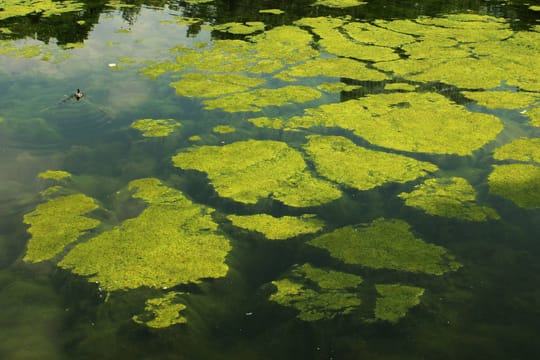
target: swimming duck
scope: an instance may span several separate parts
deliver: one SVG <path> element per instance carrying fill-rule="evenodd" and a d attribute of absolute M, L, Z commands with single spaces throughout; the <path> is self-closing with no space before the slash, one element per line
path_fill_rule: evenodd
<path fill-rule="evenodd" d="M 80 90 L 78 87 L 77 89 L 73 96 L 74 96 L 77 101 L 81 99 L 84 95 Z"/>

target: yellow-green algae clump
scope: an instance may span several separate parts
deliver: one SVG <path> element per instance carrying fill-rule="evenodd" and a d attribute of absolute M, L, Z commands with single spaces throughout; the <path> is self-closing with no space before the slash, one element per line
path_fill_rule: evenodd
<path fill-rule="evenodd" d="M 257 112 L 261 111 L 263 107 L 272 106 L 279 106 L 310 101 L 318 99 L 322 94 L 318 91 L 308 86 L 292 85 L 274 89 L 256 89 L 252 91 L 231 94 L 215 99 L 204 100 L 205 109 L 209 110 L 216 109 L 221 109 L 228 112 L 235 112 L 250 111 Z"/>
<path fill-rule="evenodd" d="M 178 324 L 187 323 L 187 319 L 179 313 L 187 308 L 185 305 L 177 301 L 178 296 L 183 295 L 183 293 L 177 292 L 169 292 L 161 297 L 153 298 L 146 300 L 145 313 L 140 315 L 133 316 L 132 319 L 137 323 L 145 325 L 152 328 L 163 328 Z"/>
<path fill-rule="evenodd" d="M 496 137 L 503 127 L 502 121 L 493 115 L 474 113 L 436 93 L 420 93 L 412 92 L 369 95 L 365 97 L 340 103 L 323 105 L 318 108 L 307 109 L 304 116 L 295 116 L 287 121 L 286 126 L 292 128 L 306 128 L 318 126 L 339 127 L 351 130 L 357 135 L 376 145 L 403 151 L 445 154 L 468 155 Z"/>
<path fill-rule="evenodd" d="M 71 175 L 69 172 L 60 170 L 48 170 L 38 174 L 38 177 L 42 179 L 49 180 L 53 180 L 58 181 L 66 179 L 71 177 Z"/>
<path fill-rule="evenodd" d="M 417 42 L 402 46 L 408 58 L 374 64 L 379 68 L 410 80 L 426 82 L 437 81 L 469 89 L 488 89 L 500 86 L 503 83 L 532 91 L 540 91 L 540 80 L 535 71 L 530 70 L 540 68 L 540 59 L 538 55 L 539 33 L 525 31 L 513 32 L 506 20 L 488 16 L 469 14 L 454 14 L 439 18 L 420 17 L 414 21 L 409 20 L 377 21 L 376 24 L 387 29 L 417 36 Z"/>
<path fill-rule="evenodd" d="M 498 91 L 490 91 L 476 92 L 466 91 L 462 93 L 468 98 L 474 100 L 478 104 L 490 108 L 495 108 L 516 109 L 525 108 L 540 100 L 540 94 L 524 92 Z"/>
<path fill-rule="evenodd" d="M 250 77 L 239 74 L 209 74 L 190 73 L 183 75 L 183 79 L 169 84 L 176 89 L 176 94 L 191 97 L 199 97 L 212 98 L 227 94 L 238 92 L 244 92 L 250 88 L 264 84 L 265 80 L 261 78 Z"/>
<path fill-rule="evenodd" d="M 399 284 L 377 284 L 376 289 L 380 296 L 377 298 L 374 313 L 376 319 L 395 323 L 407 314 L 408 310 L 420 303 L 420 297 L 424 294 L 424 289 L 418 287 Z"/>
<path fill-rule="evenodd" d="M 170 135 L 175 129 L 181 126 L 180 123 L 172 119 L 138 119 L 131 124 L 131 128 L 141 131 L 144 137 L 166 137 Z"/>
<path fill-rule="evenodd" d="M 540 138 L 520 138 L 522 139 L 517 139 L 505 145 L 494 150 L 493 157 L 497 160 L 514 160 L 526 162 L 531 162 L 540 163 Z"/>
<path fill-rule="evenodd" d="M 493 170 L 488 178 L 490 192 L 499 195 L 512 201 L 519 206 L 527 209 L 540 208 L 540 167 L 534 165 L 524 164 L 509 164 L 507 165 L 495 165 Z"/>
<path fill-rule="evenodd" d="M 317 206 L 338 199 L 342 194 L 334 185 L 314 177 L 308 172 L 306 163 L 299 152 L 293 149 L 283 142 L 271 141 L 248 140 L 221 146 L 204 146 L 191 149 L 187 152 L 179 153 L 173 157 L 174 166 L 184 169 L 191 169 L 206 172 L 217 193 L 221 196 L 231 198 L 242 203 L 255 204 L 259 199 L 269 198 L 281 201 L 286 205 L 298 207 Z"/>
<path fill-rule="evenodd" d="M 389 182 L 395 182 L 402 183 L 414 180 L 438 169 L 435 165 L 404 156 L 371 150 L 355 145 L 351 140 L 338 136 L 326 136 L 314 135 L 308 137 L 309 141 L 304 148 L 315 166 L 317 173 L 333 181 L 361 190 L 368 190 Z"/>
<path fill-rule="evenodd" d="M 236 130 L 234 127 L 226 125 L 217 125 L 219 126 L 215 126 L 212 130 L 216 133 L 223 134 L 232 133 L 236 131 Z"/>
<path fill-rule="evenodd" d="M 234 226 L 258 232 L 262 234 L 267 238 L 271 240 L 282 240 L 294 237 L 299 235 L 315 233 L 321 230 L 324 226 L 324 222 L 316 218 L 312 215 L 304 215 L 299 217 L 289 216 L 285 216 L 277 218 L 266 214 L 258 214 L 254 215 L 247 215 L 243 216 L 237 215 L 231 215 L 227 216 Z"/>
<path fill-rule="evenodd" d="M 540 127 L 540 106 L 529 111 L 527 114 L 530 119 L 530 124 L 533 126 Z"/>
<path fill-rule="evenodd" d="M 179 284 L 196 283 L 205 278 L 224 277 L 229 269 L 224 260 L 231 248 L 228 240 L 217 231 L 217 224 L 212 220 L 211 213 L 213 209 L 192 203 L 180 191 L 167 187 L 154 177 L 131 181 L 127 187 L 134 192 L 133 197 L 143 199 L 148 205 L 139 216 L 127 220 L 110 230 L 102 233 L 76 246 L 57 264 L 61 267 L 68 269 L 77 274 L 88 277 L 89 281 L 97 281 L 104 290 L 130 289 L 145 286 L 155 288 L 170 287 Z"/>
<path fill-rule="evenodd" d="M 441 275 L 447 272 L 456 270 L 461 266 L 447 250 L 440 246 L 427 243 L 416 237 L 410 230 L 410 225 L 403 220 L 378 218 L 368 225 L 342 227 L 330 233 L 322 235 L 308 242 L 310 245 L 327 250 L 331 256 L 341 260 L 348 264 L 355 264 L 376 269 L 388 269 L 436 275 Z"/>
<path fill-rule="evenodd" d="M 65 246 L 77 240 L 88 231 L 97 227 L 101 223 L 97 220 L 84 216 L 99 207 L 93 199 L 82 194 L 75 194 L 73 195 L 65 196 L 54 198 L 37 206 L 35 210 L 29 213 L 24 216 L 24 223 L 30 225 L 28 231 L 31 235 L 27 248 L 24 260 L 28 262 L 39 262 L 51 259 L 62 252 Z"/>
<path fill-rule="evenodd" d="M 54 15 L 59 15 L 65 13 L 83 10 L 84 4 L 74 1 L 67 0 L 63 1 L 41 0 L 4 0 L 0 5 L 0 21 L 11 17 L 20 16 L 25 16 L 31 14 L 40 14 L 41 16 L 48 17 Z"/>
<path fill-rule="evenodd" d="M 465 179 L 457 177 L 439 178 L 429 179 L 419 185 L 410 193 L 402 193 L 397 196 L 404 199 L 406 205 L 419 208 L 432 215 L 474 221 L 485 221 L 489 219 L 500 219 L 495 210 L 488 207 L 480 206 L 475 203 L 476 197 L 476 193 L 473 187 Z"/>
<path fill-rule="evenodd" d="M 364 5 L 368 3 L 360 0 L 318 0 L 312 5 L 315 6 L 323 6 L 335 8 L 343 8 Z"/>
<path fill-rule="evenodd" d="M 397 45 L 396 38 L 397 33 L 382 29 L 376 33 L 374 32 L 372 38 L 376 44 L 368 44 L 363 42 L 362 39 L 356 40 L 347 30 L 345 26 L 349 23 L 345 19 L 325 17 L 318 17 L 316 18 L 304 18 L 295 22 L 296 25 L 310 27 L 313 32 L 321 38 L 317 41 L 327 52 L 340 57 L 345 57 L 369 61 L 386 61 L 399 59 L 399 55 L 388 44 L 393 41 L 393 45 Z M 401 34 L 402 42 L 410 42 L 415 38 Z M 382 46 L 378 45 L 385 44 Z"/>
<path fill-rule="evenodd" d="M 232 34 L 245 35 L 264 30 L 266 25 L 262 22 L 248 22 L 244 23 L 234 22 L 230 22 L 228 23 L 215 25 L 211 28 L 222 32 L 227 32 Z"/>
<path fill-rule="evenodd" d="M 363 280 L 361 276 L 331 270 L 327 270 L 316 268 L 307 263 L 293 269 L 287 277 L 271 282 L 278 290 L 271 295 L 269 299 L 283 306 L 292 307 L 298 311 L 298 318 L 305 321 L 314 321 L 326 319 L 331 319 L 338 315 L 344 315 L 350 313 L 360 306 L 361 300 L 352 290 L 359 286 Z"/>
<path fill-rule="evenodd" d="M 278 77 L 287 79 L 290 77 L 313 77 L 320 76 L 342 78 L 364 81 L 381 81 L 389 78 L 388 76 L 379 71 L 371 69 L 361 62 L 356 60 L 345 58 L 317 58 L 298 65 L 294 66 L 287 70 L 280 73 Z"/>

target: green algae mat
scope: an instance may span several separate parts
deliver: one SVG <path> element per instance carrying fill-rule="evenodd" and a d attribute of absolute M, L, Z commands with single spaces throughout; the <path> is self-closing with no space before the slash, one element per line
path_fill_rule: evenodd
<path fill-rule="evenodd" d="M 415 358 L 533 358 L 539 283 L 537 279 L 540 190 L 540 30 L 537 5 L 529 4 L 434 2 L 413 5 L 387 1 L 313 0 L 300 2 L 191 0 L 178 2 L 0 0 L 0 98 L 0 240 L 0 322 L 10 329 L 0 351 L 8 359 L 146 358 L 225 359 L 303 359 L 358 358 L 391 360 Z M 79 100 L 72 95 L 78 87 L 85 93 Z"/>

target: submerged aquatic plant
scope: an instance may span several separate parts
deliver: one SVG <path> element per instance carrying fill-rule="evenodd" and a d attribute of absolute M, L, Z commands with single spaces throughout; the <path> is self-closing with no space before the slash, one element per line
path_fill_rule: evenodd
<path fill-rule="evenodd" d="M 300 153 L 290 147 L 285 142 L 249 140 L 237 142 L 223 146 L 205 146 L 191 149 L 187 152 L 181 152 L 173 157 L 174 166 L 184 169 L 191 169 L 206 172 L 217 193 L 221 196 L 230 198 L 243 203 L 253 204 L 261 199 L 268 198 L 278 200 L 289 206 L 302 207 L 320 205 L 335 200 L 341 196 L 341 192 L 333 185 L 327 182 L 316 178 L 308 172 L 307 166 Z"/>
<path fill-rule="evenodd" d="M 270 300 L 284 306 L 295 308 L 298 312 L 297 317 L 305 321 L 315 321 L 334 318 L 335 316 L 348 314 L 360 306 L 361 300 L 356 293 L 349 291 L 360 285 L 363 280 L 361 276 L 330 270 L 326 270 L 314 267 L 307 263 L 293 269 L 285 278 L 271 282 L 278 290 L 270 296 Z"/>
<path fill-rule="evenodd" d="M 243 216 L 237 215 L 230 215 L 226 217 L 231 220 L 232 224 L 238 227 L 258 232 L 264 235 L 267 239 L 274 240 L 283 240 L 294 237 L 299 235 L 315 233 L 321 230 L 324 226 L 324 222 L 313 215 L 304 215 L 299 217 L 285 216 L 277 218 L 266 214 L 258 214 L 254 215 L 247 215 Z"/>
<path fill-rule="evenodd" d="M 314 164 L 317 172 L 323 176 L 333 181 L 350 186 L 359 190 L 368 190 L 389 182 L 396 182 L 403 183 L 424 176 L 428 173 L 438 170 L 437 166 L 427 162 L 422 162 L 406 156 L 371 150 L 355 145 L 351 140 L 338 136 L 327 136 L 313 135 L 308 137 L 309 141 L 304 147 L 310 159 Z"/>
<path fill-rule="evenodd" d="M 355 264 L 376 269 L 388 269 L 435 275 L 441 275 L 447 272 L 456 270 L 461 266 L 447 250 L 440 246 L 427 243 L 416 237 L 410 230 L 410 225 L 403 220 L 378 218 L 369 224 L 360 226 L 345 226 L 330 233 L 324 234 L 308 242 L 308 244 L 328 251 L 332 257 L 339 259 L 348 264 Z"/>
<path fill-rule="evenodd" d="M 397 196 L 404 199 L 406 205 L 419 208 L 432 215 L 474 221 L 485 221 L 489 219 L 500 219 L 496 211 L 488 207 L 480 206 L 475 203 L 476 195 L 474 188 L 465 179 L 456 177 L 450 178 L 439 178 L 429 179 L 417 186 L 409 193 L 402 193 Z"/>

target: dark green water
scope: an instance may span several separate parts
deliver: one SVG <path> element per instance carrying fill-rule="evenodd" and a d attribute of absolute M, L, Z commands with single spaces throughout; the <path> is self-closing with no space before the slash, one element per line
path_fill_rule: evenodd
<path fill-rule="evenodd" d="M 397 194 L 410 190 L 422 180 L 400 184 L 390 183 L 365 192 L 341 185 L 343 195 L 339 200 L 310 209 L 295 208 L 270 199 L 247 205 L 218 195 L 204 174 L 175 168 L 170 157 L 193 146 L 190 136 L 201 135 L 201 145 L 222 145 L 249 139 L 282 141 L 299 150 L 307 134 L 344 135 L 371 149 L 381 149 L 347 130 L 317 128 L 292 132 L 254 127 L 246 120 L 262 113 L 205 110 L 200 98 L 179 97 L 169 83 L 176 80 L 173 74 L 151 79 L 138 73 L 151 60 L 171 59 L 171 48 L 180 44 L 192 48 L 221 39 L 247 40 L 245 36 L 210 30 L 207 26 L 235 22 L 263 21 L 267 30 L 310 17 L 344 18 L 367 22 L 469 13 L 504 18 L 515 32 L 538 29 L 540 12 L 529 9 L 533 2 L 484 1 L 368 1 L 366 5 L 344 8 L 313 6 L 311 1 L 216 1 L 200 4 L 178 1 L 125 1 L 133 7 L 112 7 L 103 2 L 85 1 L 81 10 L 45 17 L 40 12 L 0 19 L 0 40 L 0 109 L 0 221 L 0 359 L 478 359 L 537 359 L 540 355 L 537 339 L 540 334 L 540 209 L 526 209 L 490 192 L 487 178 L 493 168 L 492 150 L 519 137 L 538 138 L 540 130 L 527 124 L 528 119 L 515 109 L 489 109 L 466 100 L 457 86 L 436 82 L 414 82 L 423 91 L 438 92 L 472 111 L 494 114 L 505 126 L 497 138 L 468 156 L 399 152 L 437 165 L 444 176 L 463 176 L 474 186 L 479 202 L 496 210 L 501 220 L 474 222 L 429 215 L 404 204 Z M 104 293 L 99 286 L 56 266 L 55 262 L 30 263 L 23 261 L 30 235 L 22 217 L 44 201 L 39 194 L 46 187 L 37 174 L 50 169 L 67 171 L 78 177 L 72 189 L 97 199 L 109 213 L 94 216 L 122 221 L 136 216 L 142 211 L 140 204 L 115 197 L 133 179 L 156 177 L 196 202 L 216 209 L 215 218 L 232 248 L 226 259 L 229 270 L 225 277 L 205 280 L 198 284 L 178 284 L 177 290 L 188 292 L 186 323 L 157 330 L 132 322 L 132 316 L 141 312 L 147 299 L 156 296 L 156 289 L 141 288 Z M 285 241 L 268 241 L 262 235 L 237 229 L 224 219 L 226 215 L 267 213 L 274 216 L 316 214 L 330 230 L 351 224 L 368 223 L 379 217 L 404 219 L 424 241 L 445 247 L 464 266 L 457 271 L 435 276 L 347 265 L 306 244 L 314 235 L 301 236 Z M 375 295 L 364 290 L 362 307 L 353 313 L 311 323 L 297 318 L 298 311 L 267 300 L 274 290 L 270 283 L 304 262 L 325 268 L 362 275 L 366 289 L 384 281 L 410 283 L 426 289 L 419 303 L 396 323 L 372 320 Z M 384 82 L 341 79 L 346 83 L 363 85 L 355 92 L 325 93 L 321 98 L 305 103 L 263 108 L 264 117 L 301 115 L 304 109 L 384 92 Z M 146 138 L 129 126 L 135 119 L 175 119 L 183 123 L 180 129 L 168 138 Z M 12 46 L 38 45 L 38 55 L 26 57 L 15 51 L 2 51 Z M 78 87 L 86 93 L 81 101 L 60 102 Z M 179 16 L 201 19 L 193 25 L 169 25 Z M 233 125 L 237 132 L 220 135 L 212 131 L 215 125 Z M 306 78 L 299 83 L 314 87 L 320 79 Z M 260 13 L 259 9 L 283 9 L 279 15 Z M 280 87 L 280 81 L 268 77 L 267 87 Z M 119 60 L 125 57 L 135 59 L 135 64 Z M 9 3 L 0 1 L 0 13 Z M 322 57 L 332 57 L 322 49 Z"/>

